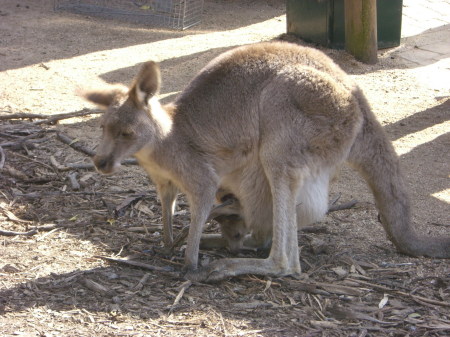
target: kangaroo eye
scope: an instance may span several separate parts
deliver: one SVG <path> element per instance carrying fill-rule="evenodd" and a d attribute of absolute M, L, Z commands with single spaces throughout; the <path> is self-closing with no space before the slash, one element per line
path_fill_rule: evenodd
<path fill-rule="evenodd" d="M 133 136 L 133 132 L 131 131 L 122 131 L 120 134 L 121 137 L 126 138 L 131 138 Z"/>
<path fill-rule="evenodd" d="M 240 233 L 236 233 L 233 237 L 234 239 L 238 239 L 242 236 L 241 235 Z"/>

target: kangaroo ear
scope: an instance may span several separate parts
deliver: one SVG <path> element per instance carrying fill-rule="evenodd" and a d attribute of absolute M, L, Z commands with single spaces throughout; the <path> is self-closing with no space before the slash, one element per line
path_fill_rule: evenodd
<path fill-rule="evenodd" d="M 133 83 L 129 92 L 129 97 L 133 100 L 136 105 L 147 105 L 150 98 L 159 93 L 161 82 L 161 78 L 160 71 L 159 67 L 156 62 L 152 61 L 147 61 L 142 67 L 139 73 L 135 79 Z"/>
<path fill-rule="evenodd" d="M 88 90 L 81 89 L 77 90 L 77 94 L 89 101 L 103 107 L 107 107 L 111 105 L 111 104 L 119 99 L 119 97 L 126 95 L 128 88 L 122 85 L 112 85 L 103 89 L 86 89 Z"/>

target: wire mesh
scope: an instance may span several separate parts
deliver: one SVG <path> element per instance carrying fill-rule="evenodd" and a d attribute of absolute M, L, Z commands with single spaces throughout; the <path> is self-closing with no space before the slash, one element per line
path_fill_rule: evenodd
<path fill-rule="evenodd" d="M 54 10 L 66 10 L 90 15 L 94 15 L 111 18 L 127 19 L 132 21 L 151 25 L 152 26 L 164 27 L 181 30 L 189 28 L 201 22 L 204 0 L 55 0 L 54 5 Z"/>

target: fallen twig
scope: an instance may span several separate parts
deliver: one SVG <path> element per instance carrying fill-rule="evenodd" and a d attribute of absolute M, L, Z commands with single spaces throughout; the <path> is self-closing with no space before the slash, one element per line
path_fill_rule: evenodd
<path fill-rule="evenodd" d="M 57 139 L 68 145 L 77 151 L 92 157 L 93 156 L 95 155 L 95 151 L 92 150 L 83 145 L 84 144 L 79 143 L 78 139 L 74 139 L 61 132 L 57 132 Z"/>
<path fill-rule="evenodd" d="M 22 223 L 32 223 L 32 221 L 25 220 L 18 218 L 15 214 L 8 210 L 3 207 L 0 206 L 0 208 L 5 215 L 6 215 L 9 220 Z"/>
<path fill-rule="evenodd" d="M 173 268 L 169 266 L 161 267 L 152 265 L 137 261 L 132 260 L 120 259 L 108 257 L 100 256 L 95 256 L 98 258 L 113 262 L 115 262 L 129 265 L 134 266 L 153 271 L 168 272 L 173 272 L 174 270 Z"/>
<path fill-rule="evenodd" d="M 36 228 L 26 232 L 19 232 L 11 231 L 1 230 L 0 228 L 0 235 L 3 236 L 15 236 L 19 235 L 26 236 L 31 236 L 37 233 L 38 232 Z"/>
<path fill-rule="evenodd" d="M 133 288 L 134 291 L 140 291 L 143 287 L 146 282 L 147 282 L 151 275 L 150 273 L 146 273 Z"/>
<path fill-rule="evenodd" d="M 414 300 L 418 301 L 420 304 L 420 301 L 431 304 L 440 306 L 449 307 L 450 307 L 450 302 L 447 302 L 435 300 L 428 298 L 416 295 L 405 293 L 400 291 L 396 291 L 396 293 L 401 295 L 409 297 Z"/>
<path fill-rule="evenodd" d="M 431 304 L 436 305 L 447 307 L 450 307 L 450 302 L 446 302 L 435 300 L 428 298 L 403 292 L 398 290 L 372 283 L 365 281 L 364 281 L 357 279 L 352 279 L 348 278 L 347 280 L 365 285 L 371 287 L 375 289 L 381 290 L 385 292 L 389 292 L 403 296 L 405 296 L 414 300 L 420 301 Z"/>
<path fill-rule="evenodd" d="M 180 288 L 181 288 L 172 305 L 170 307 L 169 312 L 170 314 L 179 303 L 183 296 L 185 292 L 192 284 L 193 283 L 189 280 L 182 284 Z"/>
<path fill-rule="evenodd" d="M 0 115 L 0 120 L 23 119 L 39 119 L 39 121 L 33 122 L 34 125 L 47 124 L 52 124 L 60 120 L 76 117 L 86 116 L 93 114 L 99 114 L 103 112 L 100 110 L 92 110 L 84 109 L 79 111 L 68 113 L 64 113 L 52 115 L 47 115 L 27 113 L 19 113 L 4 115 Z"/>
<path fill-rule="evenodd" d="M 225 321 L 221 312 L 220 312 L 216 314 L 220 315 L 219 316 L 220 320 L 222 324 L 223 333 L 225 337 L 228 337 L 229 336 L 229 332 L 228 334 L 226 326 L 225 323 Z"/>
<path fill-rule="evenodd" d="M 0 169 L 2 169 L 3 168 L 5 163 L 6 157 L 5 153 L 1 145 L 0 148 Z"/>
<path fill-rule="evenodd" d="M 355 288 L 337 284 L 332 284 L 317 282 L 313 283 L 326 291 L 331 293 L 347 295 L 352 296 L 361 296 L 364 292 L 360 289 Z"/>
<path fill-rule="evenodd" d="M 6 136 L 11 137 L 15 138 L 15 140 L 2 143 L 0 145 L 1 146 L 5 148 L 7 147 L 13 149 L 13 150 L 22 148 L 27 146 L 31 146 L 36 147 L 34 143 L 41 143 L 47 141 L 47 137 L 41 137 L 44 132 L 40 131 L 37 132 L 26 136 L 23 136 L 8 135 Z"/>
<path fill-rule="evenodd" d="M 128 190 L 122 190 L 124 191 L 104 192 L 96 192 L 82 191 L 72 192 L 68 191 L 62 192 L 43 192 L 21 193 L 13 193 L 13 196 L 17 197 L 34 198 L 39 198 L 47 196 L 62 196 L 83 195 L 110 195 L 117 194 L 136 193 L 136 191 Z"/>
<path fill-rule="evenodd" d="M 67 163 L 66 166 L 67 170 L 75 169 L 79 169 L 94 170 L 95 168 L 94 164 L 92 163 Z"/>
<path fill-rule="evenodd" d="M 311 320 L 309 323 L 314 327 L 320 329 L 332 329 L 336 330 L 339 329 L 339 324 L 342 324 L 339 322 L 319 321 L 315 320 Z"/>
<path fill-rule="evenodd" d="M 115 294 L 114 290 L 108 288 L 90 279 L 86 278 L 87 279 L 83 279 L 82 282 L 87 288 L 102 295 L 110 297 L 113 297 Z"/>
<path fill-rule="evenodd" d="M 161 225 L 153 225 L 144 227 L 143 226 L 137 227 L 128 227 L 125 229 L 129 232 L 138 233 L 152 233 L 163 230 L 163 226 Z"/>
<path fill-rule="evenodd" d="M 433 222 L 429 224 L 432 224 L 430 225 L 439 226 L 446 227 L 450 227 L 450 222 L 449 224 L 437 223 Z"/>
<path fill-rule="evenodd" d="M 338 202 L 342 195 L 342 193 L 340 193 L 331 201 L 330 206 L 330 208 L 333 204 L 334 205 Z"/>
<path fill-rule="evenodd" d="M 328 227 L 323 225 L 310 225 L 312 226 L 307 226 L 299 228 L 300 231 L 304 233 L 328 233 Z"/>
<path fill-rule="evenodd" d="M 97 153 L 93 150 L 78 142 L 78 139 L 74 139 L 65 134 L 64 134 L 60 132 L 58 133 L 57 134 L 57 139 L 68 145 L 73 148 L 73 149 L 86 155 L 92 157 Z M 136 165 L 138 164 L 136 160 L 137 159 L 126 159 L 121 162 L 122 165 Z"/>
<path fill-rule="evenodd" d="M 259 309 L 263 309 L 272 308 L 274 305 L 274 303 L 258 300 L 254 300 L 250 302 L 244 302 L 234 303 L 233 306 L 239 310 L 246 310 Z"/>
<path fill-rule="evenodd" d="M 275 286 L 279 287 L 283 285 L 282 284 L 277 282 L 275 282 L 269 279 L 260 279 L 257 277 L 252 275 L 248 275 L 241 278 L 245 280 L 246 280 L 263 284 L 266 286 L 264 291 L 265 291 L 269 288 L 268 284 L 269 284 L 270 281 L 270 287 Z"/>
<path fill-rule="evenodd" d="M 67 171 L 77 169 L 84 169 L 91 170 L 95 169 L 95 166 L 91 163 L 69 163 L 65 165 L 61 165 L 54 157 L 55 156 L 50 156 L 50 161 L 51 163 L 57 170 L 62 171 Z"/>
<path fill-rule="evenodd" d="M 29 177 L 24 173 L 14 168 L 9 166 L 10 165 L 5 165 L 3 169 L 2 168 L 2 172 L 6 173 L 10 176 L 17 179 L 23 180 L 25 181 L 29 179 Z"/>
<path fill-rule="evenodd" d="M 21 140 L 15 144 L 14 143 L 11 147 L 12 150 L 24 148 L 28 147 L 32 149 L 36 148 L 39 146 L 37 144 L 43 143 L 48 141 L 48 137 L 31 137 L 31 135 L 27 137 L 23 137 L 27 139 L 25 139 Z"/>
<path fill-rule="evenodd" d="M 64 227 L 60 227 L 58 228 L 54 228 L 41 236 L 41 237 L 36 240 L 38 241 L 42 241 L 53 233 L 57 231 L 62 229 Z"/>
<path fill-rule="evenodd" d="M 103 112 L 102 110 L 93 110 L 83 109 L 83 110 L 70 113 L 65 113 L 53 115 L 51 117 L 41 120 L 32 123 L 36 125 L 45 124 L 53 124 L 58 121 L 75 117 L 80 117 L 95 114 L 99 114 Z"/>
<path fill-rule="evenodd" d="M 28 156 L 22 155 L 16 152 L 13 152 L 9 151 L 15 156 L 17 156 L 31 161 L 41 165 L 51 170 L 51 171 L 55 171 L 55 169 L 51 166 L 44 163 L 35 159 L 33 159 Z"/>
<path fill-rule="evenodd" d="M 29 113 L 13 113 L 15 114 L 1 115 L 0 116 L 0 120 L 22 119 L 45 119 L 49 117 L 46 115 L 37 114 Z"/>
<path fill-rule="evenodd" d="M 14 236 L 18 235 L 27 236 L 31 236 L 36 234 L 40 232 L 52 231 L 60 229 L 77 227 L 90 225 L 90 223 L 71 223 L 69 224 L 65 223 L 63 224 L 52 224 L 37 226 L 30 230 L 26 232 L 18 232 L 12 231 L 0 230 L 0 235 L 5 236 Z M 21 222 L 29 222 L 31 221 L 21 220 Z"/>
<path fill-rule="evenodd" d="M 332 293 L 340 295 L 360 296 L 364 293 L 365 289 L 357 289 L 353 287 L 336 284 L 327 283 L 319 282 L 310 282 L 297 280 L 293 280 L 289 282 L 292 282 L 297 287 L 308 292 L 315 293 L 320 288 L 329 293 Z"/>
<path fill-rule="evenodd" d="M 337 205 L 331 205 L 328 210 L 327 213 L 328 214 L 332 212 L 338 211 L 341 210 L 353 208 L 358 202 L 357 200 L 352 200 L 352 201 L 345 203 Z"/>
<path fill-rule="evenodd" d="M 26 136 L 30 135 L 34 137 L 37 133 L 42 132 L 44 131 L 41 127 L 35 126 L 29 123 L 25 123 L 21 122 L 23 123 L 13 124 L 10 123 L 0 124 L 0 129 L 2 133 L 3 134 L 7 134 L 11 137 L 14 137 L 16 135 Z M 54 132 L 54 130 L 45 130 L 45 132 Z"/>
<path fill-rule="evenodd" d="M 352 278 L 347 278 L 346 281 L 355 282 L 359 284 L 365 285 L 372 288 L 383 291 L 384 292 L 388 292 L 395 291 L 394 289 L 384 286 L 372 283 L 358 279 Z"/>
<path fill-rule="evenodd" d="M 184 227 L 175 239 L 172 244 L 170 248 L 170 249 L 172 252 L 175 248 L 183 243 L 187 237 L 189 233 L 189 226 L 185 226 L 187 227 Z"/>
<path fill-rule="evenodd" d="M 55 229 L 77 227 L 81 226 L 83 224 L 77 223 L 72 223 L 68 224 L 53 224 L 43 225 L 35 227 L 39 232 L 47 231 L 51 231 Z"/>
<path fill-rule="evenodd" d="M 63 166 L 59 164 L 55 158 L 53 157 L 55 156 L 50 156 L 50 161 L 53 166 L 54 167 L 59 170 L 63 171 L 66 167 Z"/>
<path fill-rule="evenodd" d="M 339 317 L 340 319 L 344 319 L 350 320 L 357 319 L 364 320 L 384 325 L 389 325 L 393 326 L 398 325 L 402 322 L 400 321 L 385 321 L 378 319 L 375 318 L 365 313 L 352 310 L 351 309 L 339 306 L 333 306 L 326 310 L 335 317 Z"/>

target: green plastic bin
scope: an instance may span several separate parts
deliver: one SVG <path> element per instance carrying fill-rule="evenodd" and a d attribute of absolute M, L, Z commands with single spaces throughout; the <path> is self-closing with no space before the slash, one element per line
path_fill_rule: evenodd
<path fill-rule="evenodd" d="M 316 43 L 330 48 L 341 49 L 345 48 L 344 0 L 287 0 L 287 32 L 294 34 L 306 41 Z M 403 0 L 377 0 L 377 23 L 378 49 L 389 48 L 400 45 L 401 32 L 402 10 Z"/>

